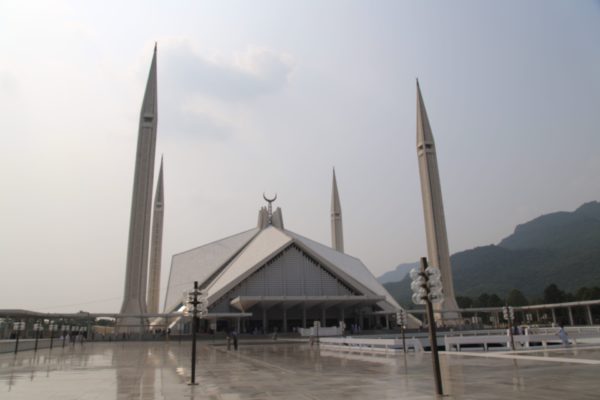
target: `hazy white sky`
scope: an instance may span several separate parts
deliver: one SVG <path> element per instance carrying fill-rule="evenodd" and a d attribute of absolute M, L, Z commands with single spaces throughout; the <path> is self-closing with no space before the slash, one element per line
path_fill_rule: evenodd
<path fill-rule="evenodd" d="M 164 153 L 166 201 L 162 284 L 164 296 L 172 254 L 254 227 L 264 191 L 277 193 L 286 228 L 329 245 L 331 170 L 335 165 L 341 197 L 346 252 L 362 259 L 375 275 L 426 254 L 426 249 L 415 143 L 415 77 L 419 77 L 437 146 L 451 252 L 498 242 L 519 223 L 551 211 L 572 210 L 585 201 L 600 200 L 600 112 L 600 3 L 596 1 L 230 1 L 110 1 L 0 1 L 0 168 L 3 188 L 0 203 L 0 307 L 55 311 L 118 311 L 122 298 L 138 117 L 154 41 L 158 41 L 159 119 L 157 157 Z"/>

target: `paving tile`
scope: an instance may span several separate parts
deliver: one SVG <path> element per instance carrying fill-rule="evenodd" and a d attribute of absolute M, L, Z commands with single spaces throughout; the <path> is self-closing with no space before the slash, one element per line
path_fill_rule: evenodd
<path fill-rule="evenodd" d="M 42 398 L 50 400 L 147 399 L 271 400 L 275 399 L 298 400 L 399 399 L 435 399 L 430 355 L 426 353 L 410 353 L 384 357 L 341 353 L 311 348 L 305 344 L 273 344 L 241 346 L 239 351 L 227 351 L 225 347 L 202 343 L 199 347 L 197 361 L 197 386 L 189 386 L 190 370 L 190 343 L 121 342 L 117 343 L 93 343 L 41 351 L 36 354 L 30 351 L 17 354 L 0 354 L 0 399 L 25 399 Z M 598 359 L 600 348 L 587 348 L 552 352 L 518 353 L 514 359 L 441 354 L 442 373 L 446 399 L 539 399 L 556 398 L 597 399 L 597 377 L 600 372 L 600 366 L 554 362 L 518 358 L 529 354 L 541 357 L 569 357 L 575 359 Z"/>

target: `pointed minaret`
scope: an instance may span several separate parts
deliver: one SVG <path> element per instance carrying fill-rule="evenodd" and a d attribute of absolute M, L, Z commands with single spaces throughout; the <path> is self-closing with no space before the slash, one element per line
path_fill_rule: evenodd
<path fill-rule="evenodd" d="M 444 301 L 435 305 L 436 312 L 436 321 L 447 323 L 457 323 L 460 316 L 454 293 L 453 283 L 443 205 L 441 187 L 435 145 L 431 129 L 422 97 L 419 84 L 417 79 L 417 148 L 426 232 L 429 264 L 438 267 L 441 272 L 441 278 L 443 287 Z M 443 309 L 445 311 L 443 315 L 439 312 Z"/>
<path fill-rule="evenodd" d="M 335 169 L 333 169 L 332 193 L 331 206 L 331 226 L 332 248 L 340 252 L 344 252 L 343 236 L 342 219 L 342 215 L 336 178 Z"/>
<path fill-rule="evenodd" d="M 132 315 L 146 314 L 146 296 L 148 252 L 150 237 L 150 228 L 152 204 L 152 193 L 157 126 L 157 72 L 156 67 L 157 49 L 155 45 L 140 116 L 132 200 L 125 283 L 123 303 L 121 309 L 121 314 Z M 120 318 L 117 325 L 126 331 L 140 331 L 144 320 L 139 318 Z"/>
<path fill-rule="evenodd" d="M 160 286 L 162 247 L 163 221 L 164 209 L 163 169 L 163 160 L 161 156 L 161 161 L 156 190 L 152 222 L 151 247 L 149 270 L 148 295 L 147 306 L 149 313 L 159 313 L 159 308 Z"/>

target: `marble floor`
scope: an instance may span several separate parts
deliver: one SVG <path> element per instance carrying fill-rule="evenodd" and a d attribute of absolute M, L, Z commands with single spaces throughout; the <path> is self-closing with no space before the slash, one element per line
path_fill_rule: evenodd
<path fill-rule="evenodd" d="M 260 344 L 241 341 L 239 351 L 228 351 L 225 346 L 202 343 L 198 347 L 197 386 L 188 385 L 190 374 L 190 343 L 117 342 L 113 343 L 92 343 L 36 352 L 27 351 L 17 354 L 0 354 L 0 399 L 218 399 L 222 400 L 247 399 L 325 400 L 352 399 L 435 399 L 432 376 L 432 365 L 429 353 L 416 353 L 374 356 L 312 348 L 308 344 L 283 342 Z M 596 399 L 600 397 L 600 363 L 598 346 L 552 352 L 522 352 L 489 356 L 481 353 L 440 353 L 445 399 Z"/>

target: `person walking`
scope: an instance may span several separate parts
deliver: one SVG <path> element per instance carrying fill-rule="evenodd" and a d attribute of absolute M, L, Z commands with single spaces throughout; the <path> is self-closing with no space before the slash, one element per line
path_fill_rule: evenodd
<path fill-rule="evenodd" d="M 564 323 L 561 323 L 560 325 L 560 329 L 557 334 L 559 337 L 561 341 L 564 346 L 568 346 L 569 344 L 569 338 L 567 332 L 566 332 L 564 327 Z"/>

